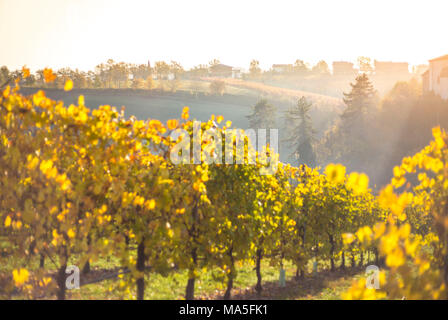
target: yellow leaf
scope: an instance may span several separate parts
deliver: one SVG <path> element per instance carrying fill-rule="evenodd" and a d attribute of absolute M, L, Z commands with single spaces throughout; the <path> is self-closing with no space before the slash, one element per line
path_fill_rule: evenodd
<path fill-rule="evenodd" d="M 187 120 L 189 117 L 189 107 L 185 106 L 183 109 L 182 114 L 182 119 Z"/>
<path fill-rule="evenodd" d="M 30 70 L 24 66 L 22 68 L 23 78 L 25 79 L 29 77 L 30 75 Z"/>
<path fill-rule="evenodd" d="M 9 227 L 11 224 L 11 217 L 9 216 L 7 216 L 4 223 L 5 227 Z"/>
<path fill-rule="evenodd" d="M 69 229 L 67 233 L 67 236 L 70 238 L 74 238 L 75 236 L 75 231 L 74 233 L 73 229 Z"/>
<path fill-rule="evenodd" d="M 68 79 L 65 83 L 64 87 L 64 91 L 68 91 L 72 90 L 73 86 L 73 81 L 70 79 Z"/>
<path fill-rule="evenodd" d="M 99 212 L 98 210 L 99 214 L 104 214 L 107 210 L 107 205 L 103 204 L 99 210 Z"/>
<path fill-rule="evenodd" d="M 17 286 L 21 286 L 28 281 L 29 277 L 29 273 L 27 269 L 21 268 L 20 269 L 16 270 L 18 269 L 13 270 L 13 279 L 15 283 Z"/>
<path fill-rule="evenodd" d="M 386 262 L 387 266 L 392 267 L 390 268 L 399 267 L 405 263 L 405 257 L 403 252 L 400 248 L 396 247 L 392 252 L 388 254 L 386 258 Z"/>
<path fill-rule="evenodd" d="M 174 119 L 169 120 L 167 121 L 167 125 L 168 129 L 172 130 L 177 128 L 178 125 L 178 121 Z"/>
<path fill-rule="evenodd" d="M 85 106 L 85 99 L 83 95 L 80 95 L 78 98 L 78 105 L 81 106 Z"/>
<path fill-rule="evenodd" d="M 325 174 L 329 180 L 331 182 L 336 183 L 340 183 L 344 182 L 345 177 L 346 169 L 343 165 L 339 164 L 329 164 L 325 169 Z"/>
<path fill-rule="evenodd" d="M 52 82 L 56 79 L 56 75 L 53 73 L 52 69 L 46 68 L 45 68 L 43 72 L 45 82 L 48 82 L 46 83 Z"/>
<path fill-rule="evenodd" d="M 21 229 L 22 225 L 22 222 L 20 221 L 15 221 L 17 222 L 13 222 L 13 228 L 16 229 Z"/>
<path fill-rule="evenodd" d="M 347 186 L 353 190 L 354 191 L 359 193 L 363 193 L 367 191 L 368 187 L 369 179 L 367 175 L 363 173 L 360 174 L 356 172 L 354 172 L 349 175 L 347 183 Z"/>
<path fill-rule="evenodd" d="M 343 235 L 342 233 L 343 243 L 345 245 L 347 245 L 352 243 L 355 239 L 353 234 L 351 233 L 344 233 Z"/>
<path fill-rule="evenodd" d="M 45 95 L 44 91 L 40 90 L 35 94 L 33 96 L 33 103 L 37 106 L 38 106 L 42 103 L 41 102 L 45 100 Z"/>
<path fill-rule="evenodd" d="M 179 214 L 184 214 L 185 212 L 185 208 L 180 208 L 182 209 L 176 209 L 176 213 Z"/>
<path fill-rule="evenodd" d="M 9 98 L 8 97 L 10 93 L 10 86 L 8 86 L 4 89 L 3 93 L 3 97 L 5 98 Z"/>
<path fill-rule="evenodd" d="M 39 159 L 36 157 L 30 156 L 28 157 L 28 161 L 27 168 L 30 170 L 32 170 L 36 168 L 39 162 Z"/>
<path fill-rule="evenodd" d="M 52 168 L 53 164 L 54 163 L 50 160 L 44 160 L 41 162 L 40 169 L 43 173 L 45 173 Z"/>
<path fill-rule="evenodd" d="M 155 208 L 156 202 L 154 199 L 150 199 L 152 200 L 147 200 L 145 203 L 145 207 L 149 210 L 153 210 Z"/>
<path fill-rule="evenodd" d="M 135 197 L 133 202 L 134 206 L 142 206 L 144 204 L 145 200 L 143 197 L 137 196 Z"/>
<path fill-rule="evenodd" d="M 363 243 L 370 240 L 371 235 L 373 234 L 372 230 L 367 226 L 365 226 L 361 228 L 356 232 L 356 235 L 360 242 Z"/>

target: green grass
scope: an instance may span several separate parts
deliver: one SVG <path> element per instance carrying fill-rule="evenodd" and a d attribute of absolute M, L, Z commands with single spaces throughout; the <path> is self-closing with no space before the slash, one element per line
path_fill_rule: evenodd
<path fill-rule="evenodd" d="M 264 289 L 260 297 L 254 290 L 257 279 L 253 264 L 247 262 L 241 265 L 237 265 L 237 274 L 232 292 L 232 299 L 318 299 L 329 300 L 340 299 L 341 293 L 347 290 L 354 279 L 358 278 L 364 274 L 364 268 L 348 268 L 344 271 L 338 270 L 329 272 L 329 261 L 319 261 L 317 274 L 313 274 L 311 260 L 307 267 L 307 272 L 304 278 L 296 280 L 295 275 L 296 267 L 288 261 L 283 265 L 286 272 L 286 287 L 279 287 L 279 266 L 270 266 L 268 259 L 263 259 L 261 269 Z M 114 256 L 109 257 L 103 257 L 92 263 L 91 272 L 85 276 L 81 274 L 81 289 L 67 290 L 67 299 L 135 299 L 135 285 L 134 281 L 129 281 L 128 287 L 121 285 L 129 274 L 123 275 L 123 278 L 114 278 L 95 283 L 83 284 L 119 270 L 120 263 Z M 188 278 L 188 271 L 172 271 L 165 276 L 155 273 L 147 272 L 145 276 L 145 299 L 183 299 Z M 218 268 L 201 271 L 195 285 L 195 299 L 221 299 L 226 289 L 226 279 Z M 13 261 L 4 256 L 0 260 L 0 278 L 10 275 L 15 266 L 21 265 L 31 270 L 38 269 L 39 257 L 36 256 L 27 261 Z M 51 274 L 56 273 L 56 266 L 48 257 L 45 262 L 45 270 Z M 69 263 L 76 265 L 76 258 Z M 45 299 L 53 299 L 53 296 L 46 296 Z M 19 295 L 13 298 L 26 298 Z M 338 267 L 340 262 L 336 261 Z"/>
<path fill-rule="evenodd" d="M 287 262 L 284 266 L 286 273 L 286 287 L 279 287 L 279 267 L 269 265 L 268 260 L 264 260 L 261 269 L 264 289 L 260 297 L 254 290 L 257 279 L 253 264 L 245 263 L 237 268 L 238 272 L 232 292 L 232 299 L 318 299 L 329 300 L 340 299 L 341 293 L 348 289 L 353 280 L 363 274 L 364 270 L 359 268 L 331 272 L 326 269 L 322 269 L 316 274 L 312 273 L 312 262 L 308 267 L 308 271 L 304 278 L 295 280 L 295 266 Z M 87 276 L 81 275 L 81 289 L 67 290 L 67 299 L 135 299 L 135 285 L 133 281 L 128 282 L 128 287 L 121 285 L 129 274 L 95 283 L 83 284 L 119 270 L 118 260 L 102 258 L 92 264 L 92 270 Z M 183 299 L 188 278 L 188 271 L 172 271 L 166 276 L 149 272 L 145 276 L 145 299 L 155 300 L 160 299 Z M 218 268 L 202 270 L 195 284 L 195 299 L 221 299 L 226 289 L 226 279 Z M 0 275 L 4 276 L 12 273 L 13 265 L 17 265 L 17 261 L 13 263 L 3 260 L 0 269 Z M 19 263 L 30 269 L 38 269 L 38 261 L 37 257 L 31 261 Z M 54 274 L 56 267 L 47 258 L 45 267 L 48 272 Z M 53 296 L 46 296 L 45 299 L 53 299 Z M 328 263 L 320 263 L 320 268 Z M 19 295 L 13 298 L 26 298 Z"/>
<path fill-rule="evenodd" d="M 145 291 L 145 299 L 183 299 L 188 278 L 188 271 L 173 272 L 165 276 L 153 273 L 146 274 L 145 279 L 146 290 Z M 216 269 L 202 270 L 195 284 L 195 296 L 199 299 L 220 299 L 225 289 L 226 278 L 222 277 L 219 269 L 215 268 Z M 107 280 L 100 283 L 90 284 L 82 286 L 79 290 L 69 292 L 69 297 L 76 299 L 115 299 L 130 297 L 118 291 L 116 292 L 108 292 L 109 287 L 119 288 L 119 279 Z M 237 277 L 234 282 L 234 293 L 240 293 L 251 289 L 256 283 L 256 274 L 253 266 L 247 263 L 238 268 L 238 272 Z M 262 270 L 263 282 L 274 282 L 278 281 L 278 268 L 270 266 L 266 261 L 262 263 Z M 105 261 L 101 260 L 91 266 L 95 269 L 101 269 L 105 267 Z M 131 284 L 130 292 L 133 294 L 135 290 L 135 286 Z M 292 276 L 293 266 L 288 264 L 289 270 Z"/>
<path fill-rule="evenodd" d="M 234 283 L 234 288 L 232 292 L 232 298 L 237 299 L 296 299 L 329 300 L 340 299 L 341 293 L 348 289 L 354 279 L 362 275 L 364 270 L 358 268 L 332 272 L 323 269 L 316 274 L 311 273 L 311 262 L 308 266 L 308 274 L 302 279 L 295 280 L 295 267 L 290 263 L 286 263 L 284 267 L 286 271 L 286 287 L 280 287 L 278 279 L 279 275 L 278 267 L 270 266 L 268 261 L 264 261 L 261 268 L 264 288 L 261 297 L 257 295 L 254 288 L 257 280 L 253 265 L 246 263 L 238 267 L 238 273 Z M 158 274 L 150 273 L 145 276 L 145 299 L 183 299 L 188 278 L 188 274 L 185 270 L 178 272 L 172 272 L 165 276 Z M 135 290 L 135 285 L 131 282 L 128 293 L 120 289 L 120 278 L 82 286 L 79 290 L 72 290 L 68 292 L 68 299 L 111 299 L 134 298 Z M 202 270 L 195 284 L 195 299 L 222 299 L 225 289 L 225 278 L 219 279 L 220 269 Z M 103 260 L 94 265 L 93 269 L 102 268 Z"/>

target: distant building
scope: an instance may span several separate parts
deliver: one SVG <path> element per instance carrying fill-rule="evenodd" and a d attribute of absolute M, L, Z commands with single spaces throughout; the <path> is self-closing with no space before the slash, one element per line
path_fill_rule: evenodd
<path fill-rule="evenodd" d="M 423 85 L 423 92 L 432 92 L 442 97 L 443 99 L 448 100 L 448 54 L 434 59 L 429 60 L 429 70 L 422 75 Z"/>
<path fill-rule="evenodd" d="M 354 68 L 354 64 L 350 62 L 340 61 L 336 61 L 332 63 L 333 69 L 333 75 L 337 76 L 344 75 L 353 75 L 357 72 L 356 71 Z"/>
<path fill-rule="evenodd" d="M 241 69 L 237 68 L 232 68 L 232 78 L 234 78 L 238 79 L 242 78 L 242 73 Z"/>
<path fill-rule="evenodd" d="M 412 71 L 414 75 L 418 76 L 422 76 L 429 68 L 429 66 L 425 64 L 420 64 L 422 65 L 417 65 L 413 67 L 413 71 Z"/>
<path fill-rule="evenodd" d="M 291 72 L 293 69 L 293 65 L 291 64 L 273 64 L 272 66 L 272 70 L 276 73 L 284 73 Z"/>
<path fill-rule="evenodd" d="M 232 77 L 233 73 L 233 67 L 227 65 L 221 64 L 217 64 L 210 67 L 210 76 L 215 77 Z"/>
<path fill-rule="evenodd" d="M 376 61 L 375 59 L 374 63 L 375 71 L 375 75 L 384 76 L 404 76 L 408 77 L 409 75 L 409 64 L 406 62 L 388 62 Z"/>

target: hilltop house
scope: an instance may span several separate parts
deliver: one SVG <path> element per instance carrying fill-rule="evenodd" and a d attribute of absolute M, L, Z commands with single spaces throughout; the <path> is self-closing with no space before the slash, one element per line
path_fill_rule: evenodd
<path fill-rule="evenodd" d="M 242 70 L 238 68 L 232 68 L 232 78 L 234 78 L 238 79 L 242 78 Z"/>
<path fill-rule="evenodd" d="M 375 59 L 374 63 L 375 69 L 375 75 L 380 76 L 391 76 L 408 77 L 409 75 L 409 64 L 405 62 L 390 62 L 376 61 Z"/>
<path fill-rule="evenodd" d="M 356 70 L 354 68 L 354 64 L 350 62 L 342 61 L 334 61 L 332 65 L 333 65 L 333 75 L 338 76 L 348 75 L 352 76 L 356 74 Z"/>
<path fill-rule="evenodd" d="M 209 69 L 209 76 L 214 77 L 216 77 L 229 78 L 229 77 L 238 79 L 242 78 L 242 70 L 239 68 L 237 68 L 230 66 L 222 64 L 218 64 L 211 66 Z"/>
<path fill-rule="evenodd" d="M 424 92 L 432 92 L 437 95 L 441 96 L 443 100 L 448 100 L 448 54 L 434 59 L 429 60 L 429 69 L 422 75 L 423 89 Z"/>
<path fill-rule="evenodd" d="M 291 72 L 293 69 L 293 65 L 291 64 L 273 64 L 272 67 L 273 72 L 278 73 L 284 73 Z"/>

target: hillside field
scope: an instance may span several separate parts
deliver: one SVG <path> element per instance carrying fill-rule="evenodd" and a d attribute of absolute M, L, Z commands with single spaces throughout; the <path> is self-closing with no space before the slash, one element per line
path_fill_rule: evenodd
<path fill-rule="evenodd" d="M 303 95 L 316 103 L 310 112 L 316 131 L 317 137 L 321 137 L 332 124 L 342 110 L 342 106 L 339 99 L 299 91 L 277 88 L 280 91 L 275 91 L 273 87 L 265 86 L 242 89 L 235 86 L 227 86 L 225 94 L 221 96 L 217 95 L 211 95 L 207 93 L 208 83 L 203 81 L 186 81 L 181 84 L 184 88 L 175 92 L 166 92 L 125 89 L 78 89 L 68 92 L 58 89 L 45 88 L 46 96 L 56 100 L 63 100 L 65 105 L 76 104 L 79 94 L 84 95 L 86 104 L 89 108 L 95 108 L 100 105 L 108 105 L 115 106 L 119 111 L 124 105 L 126 117 L 134 116 L 138 119 L 145 120 L 149 118 L 165 122 L 166 120 L 178 118 L 184 106 L 189 106 L 191 118 L 201 121 L 207 121 L 211 115 L 221 115 L 227 120 L 232 121 L 233 127 L 247 129 L 249 125 L 247 117 L 251 112 L 251 107 L 255 105 L 260 98 L 265 98 L 277 108 L 277 126 L 279 130 L 279 151 L 282 161 L 287 162 L 293 161 L 287 146 L 282 142 L 285 134 L 285 125 L 284 112 L 297 101 L 296 97 Z M 38 88 L 22 88 L 21 92 L 26 95 L 32 94 L 38 91 Z M 198 86 L 199 82 L 202 87 L 200 92 L 191 92 L 192 86 Z"/>

